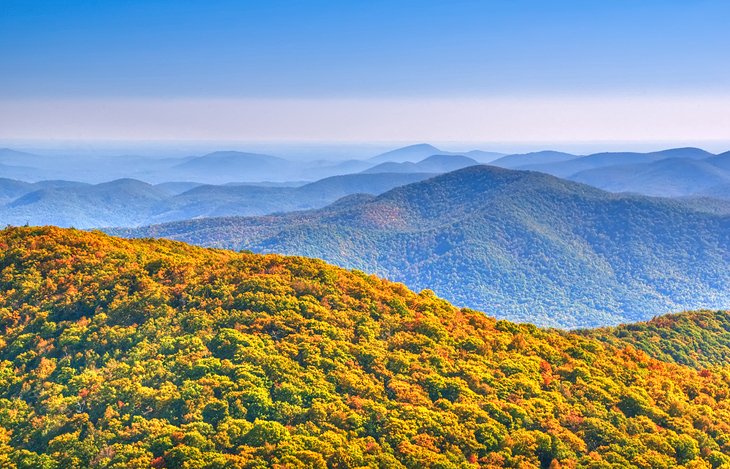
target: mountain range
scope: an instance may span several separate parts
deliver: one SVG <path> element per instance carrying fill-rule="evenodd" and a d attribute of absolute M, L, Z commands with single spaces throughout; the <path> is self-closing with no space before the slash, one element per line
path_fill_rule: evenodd
<path fill-rule="evenodd" d="M 381 163 L 361 172 L 363 173 L 444 173 L 470 166 L 479 165 L 479 162 L 469 157 L 458 155 L 440 155 L 436 154 L 417 162 L 389 162 Z"/>
<path fill-rule="evenodd" d="M 9 468 L 394 467 L 398 468 L 723 467 L 730 465 L 727 358 L 727 312 L 703 312 L 663 318 L 629 328 L 568 332 L 497 320 L 474 310 L 456 308 L 427 291 L 415 294 L 402 285 L 312 259 L 203 249 L 164 240 L 125 240 L 94 233 L 47 227 L 6 229 L 0 232 L 0 464 Z M 655 347 L 653 338 L 665 335 L 677 339 Z M 693 344 L 717 344 L 720 350 L 699 347 L 687 355 Z M 691 356 L 696 366 L 680 364 L 682 356 Z M 705 361 L 718 364 L 707 370 Z"/>
<path fill-rule="evenodd" d="M 245 183 L 306 181 L 311 182 L 328 177 L 361 172 L 382 163 L 418 162 L 435 155 L 465 156 L 483 164 L 502 156 L 504 154 L 477 150 L 458 153 L 445 151 L 427 144 L 420 144 L 393 150 L 368 159 L 289 159 L 266 154 L 236 151 L 218 151 L 207 154 L 175 157 L 150 157 L 135 155 L 101 156 L 91 156 L 80 154 L 41 155 L 9 149 L 0 149 L 0 177 L 35 182 L 52 179 L 65 179 L 90 183 L 97 183 L 120 179 L 136 179 L 155 184 L 173 181 L 188 181 L 207 184 Z"/>
<path fill-rule="evenodd" d="M 533 165 L 552 164 L 575 160 L 581 157 L 576 155 L 562 152 L 545 150 L 547 151 L 542 151 L 520 154 L 506 155 L 491 162 L 492 165 L 509 169 L 523 169 Z"/>
<path fill-rule="evenodd" d="M 453 152 L 445 151 L 429 144 L 424 143 L 406 146 L 380 154 L 369 159 L 368 161 L 375 164 L 388 163 L 415 163 L 423 160 L 431 156 L 438 155 L 463 156 L 477 161 L 480 163 L 488 163 L 504 156 L 503 153 L 494 152 L 479 150 L 471 150 L 464 152 Z"/>
<path fill-rule="evenodd" d="M 480 150 L 461 152 L 446 151 L 429 144 L 416 144 L 389 151 L 367 159 L 315 160 L 290 160 L 272 155 L 235 151 L 219 151 L 199 156 L 156 158 L 131 155 L 112 157 L 85 157 L 77 155 L 58 157 L 44 156 L 8 149 L 0 149 L 0 177 L 31 182 L 64 179 L 96 183 L 119 179 L 136 179 L 156 184 L 178 181 L 215 185 L 231 183 L 252 185 L 264 182 L 291 185 L 344 174 L 389 172 L 408 173 L 441 173 L 472 165 L 485 163 L 510 169 L 534 170 L 585 183 L 613 192 L 629 192 L 668 197 L 708 197 L 730 199 L 730 153 L 715 155 L 699 148 L 677 148 L 646 153 L 618 152 L 577 155 L 563 152 L 547 151 L 508 155 Z"/>
<path fill-rule="evenodd" d="M 698 209 L 678 201 L 622 194 L 614 194 L 537 172 L 509 170 L 485 166 L 474 166 L 387 191 L 379 196 L 351 197 L 323 209 L 264 217 L 199 219 L 111 232 L 128 236 L 166 237 L 209 246 L 319 257 L 340 266 L 359 269 L 399 281 L 416 290 L 429 289 L 456 304 L 479 309 L 499 317 L 561 327 L 585 327 L 646 319 L 666 311 L 720 307 L 729 304 L 730 216 Z"/>
<path fill-rule="evenodd" d="M 685 158 L 662 159 L 654 162 L 603 167 L 581 171 L 571 175 L 570 179 L 614 192 L 632 192 L 650 195 L 675 197 L 684 196 L 707 196 L 730 199 L 730 163 L 730 154 L 726 154 L 699 159 Z"/>
<path fill-rule="evenodd" d="M 677 148 L 647 153 L 625 152 L 612 152 L 598 153 L 559 161 L 537 162 L 521 166 L 517 169 L 534 170 L 565 178 L 573 175 L 582 171 L 605 167 L 633 164 L 648 163 L 670 159 L 687 159 L 700 160 L 715 156 L 707 151 L 697 148 Z"/>
<path fill-rule="evenodd" d="M 646 153 L 600 153 L 583 156 L 548 151 L 519 155 L 509 155 L 496 160 L 491 164 L 507 168 L 539 171 L 586 184 L 613 192 L 630 192 L 647 195 L 667 197 L 701 197 L 706 196 L 726 199 L 730 198 L 730 153 L 715 155 L 699 148 L 677 148 L 668 150 Z"/>
<path fill-rule="evenodd" d="M 32 184 L 13 180 L 0 180 L 0 223 L 14 225 L 51 225 L 82 228 L 93 228 L 109 226 L 138 226 L 144 224 L 211 216 L 238 215 L 261 215 L 270 213 L 323 207 L 344 196 L 355 193 L 378 194 L 401 185 L 425 179 L 433 175 L 425 173 L 379 173 L 336 176 L 296 187 L 271 185 L 204 185 L 196 183 L 165 183 L 153 185 L 132 179 L 123 179 L 97 185 L 65 181 L 44 181 Z"/>

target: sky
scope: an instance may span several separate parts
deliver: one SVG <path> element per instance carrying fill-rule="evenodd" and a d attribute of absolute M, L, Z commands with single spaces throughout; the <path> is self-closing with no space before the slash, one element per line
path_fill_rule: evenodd
<path fill-rule="evenodd" d="M 367 1 L 91 0 L 0 0 L 0 139 L 49 139 L 317 141 L 452 141 L 457 142 L 730 141 L 730 34 L 730 2 L 723 0 L 493 0 L 489 1 L 373 0 Z"/>

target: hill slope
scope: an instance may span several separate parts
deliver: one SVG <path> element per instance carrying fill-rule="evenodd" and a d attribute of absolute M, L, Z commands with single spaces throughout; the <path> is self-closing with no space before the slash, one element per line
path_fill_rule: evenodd
<path fill-rule="evenodd" d="M 699 148 L 676 148 L 648 153 L 622 152 L 616 152 L 598 153 L 567 160 L 554 162 L 533 164 L 521 166 L 520 169 L 540 171 L 560 177 L 569 177 L 579 172 L 599 168 L 649 163 L 668 159 L 679 158 L 696 160 L 705 159 L 714 155 Z"/>
<path fill-rule="evenodd" d="M 369 161 L 375 164 L 391 162 L 397 163 L 410 162 L 415 162 L 420 161 L 432 155 L 441 154 L 447 153 L 429 144 L 415 144 L 404 147 L 395 149 L 370 158 Z"/>
<path fill-rule="evenodd" d="M 727 366 L 730 362 L 730 311 L 700 311 L 688 313 L 660 316 L 647 322 L 622 325 L 618 327 L 583 331 L 587 336 L 594 337 L 619 347 L 629 344 L 660 360 L 700 368 L 706 367 Z"/>
<path fill-rule="evenodd" d="M 188 160 L 167 170 L 168 178 L 183 180 L 194 180 L 202 182 L 219 183 L 238 181 L 280 180 L 288 178 L 293 166 L 291 162 L 274 156 L 234 151 L 219 151 Z"/>
<path fill-rule="evenodd" d="M 50 224 L 65 226 L 77 226 L 81 228 L 103 226 L 109 226 L 109 222 L 130 226 L 138 225 L 140 220 L 148 219 L 168 196 L 164 190 L 143 182 L 131 179 L 123 179 L 95 185 L 89 185 L 78 183 L 67 184 L 36 183 L 41 189 L 26 194 L 0 207 L 0 220 L 6 224 L 18 225 L 28 223 L 41 225 Z"/>
<path fill-rule="evenodd" d="M 378 194 L 398 186 L 429 178 L 431 174 L 423 173 L 387 174 L 383 173 L 335 176 L 297 187 L 283 187 L 256 185 L 203 185 L 195 183 L 174 183 L 151 185 L 140 181 L 127 179 L 94 185 L 64 181 L 44 181 L 32 184 L 0 178 L 0 226 L 29 224 L 84 228 L 111 226 L 134 226 L 200 217 L 242 215 L 262 215 L 277 212 L 318 208 L 325 206 L 344 196 L 356 193 Z"/>
<path fill-rule="evenodd" d="M 480 164 L 475 160 L 466 156 L 456 155 L 433 155 L 416 163 L 410 162 L 397 163 L 393 162 L 382 163 L 361 172 L 366 174 L 385 173 L 444 173 Z"/>
<path fill-rule="evenodd" d="M 519 169 L 529 165 L 546 164 L 562 162 L 577 159 L 578 155 L 555 151 L 540 151 L 528 153 L 507 155 L 493 161 L 490 165 L 511 169 Z"/>
<path fill-rule="evenodd" d="M 168 237 L 204 245 L 318 257 L 341 266 L 361 269 L 404 282 L 415 290 L 429 288 L 450 301 L 511 319 L 565 327 L 585 327 L 648 319 L 665 311 L 725 307 L 730 306 L 730 217 L 699 212 L 680 203 L 661 199 L 613 194 L 539 173 L 475 166 L 389 191 L 374 199 L 358 201 L 316 211 L 271 217 L 196 220 L 117 232 L 129 236 Z"/>
<path fill-rule="evenodd" d="M 580 172 L 571 176 L 571 180 L 588 184 L 606 190 L 616 192 L 633 192 L 658 196 L 686 196 L 710 193 L 725 198 L 730 198 L 730 192 L 723 193 L 716 189 L 730 183 L 730 171 L 724 170 L 711 163 L 717 156 L 702 160 L 698 160 L 682 158 L 670 158 L 651 163 L 633 165 L 604 167 Z"/>
<path fill-rule="evenodd" d="M 719 467 L 730 462 L 728 394 L 729 372 L 706 373 L 658 361 L 626 348 L 617 348 L 580 335 L 497 321 L 471 310 L 458 310 L 427 292 L 416 294 L 399 285 L 309 259 L 205 250 L 167 241 L 114 239 L 100 234 L 50 228 L 13 228 L 0 232 L 0 327 L 0 459 L 5 467 L 93 468 L 110 467 L 397 467 L 419 468 L 520 467 Z"/>

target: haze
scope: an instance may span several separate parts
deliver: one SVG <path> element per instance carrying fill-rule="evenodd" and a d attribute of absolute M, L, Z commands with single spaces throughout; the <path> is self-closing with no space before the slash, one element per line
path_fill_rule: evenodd
<path fill-rule="evenodd" d="M 523 0 L 511 2 L 369 2 L 365 5 L 325 2 L 174 2 L 112 1 L 108 2 L 12 1 L 5 1 L 0 19 L 0 139 L 179 139 L 277 141 L 469 141 L 473 142 L 708 141 L 726 139 L 730 118 L 726 27 L 730 6 L 723 1 L 627 1 L 596 2 Z"/>

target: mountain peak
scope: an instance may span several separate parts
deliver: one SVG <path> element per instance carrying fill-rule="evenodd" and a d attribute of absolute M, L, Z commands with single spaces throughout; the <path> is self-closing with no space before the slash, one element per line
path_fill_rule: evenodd
<path fill-rule="evenodd" d="M 393 151 L 411 150 L 414 151 L 436 151 L 436 152 L 440 151 L 438 148 L 430 144 L 424 143 L 418 143 L 420 144 L 415 144 L 402 147 Z"/>
<path fill-rule="evenodd" d="M 443 151 L 429 144 L 423 143 L 406 146 L 395 149 L 381 154 L 371 158 L 370 161 L 378 163 L 387 162 L 416 162 L 434 154 L 443 153 Z"/>

